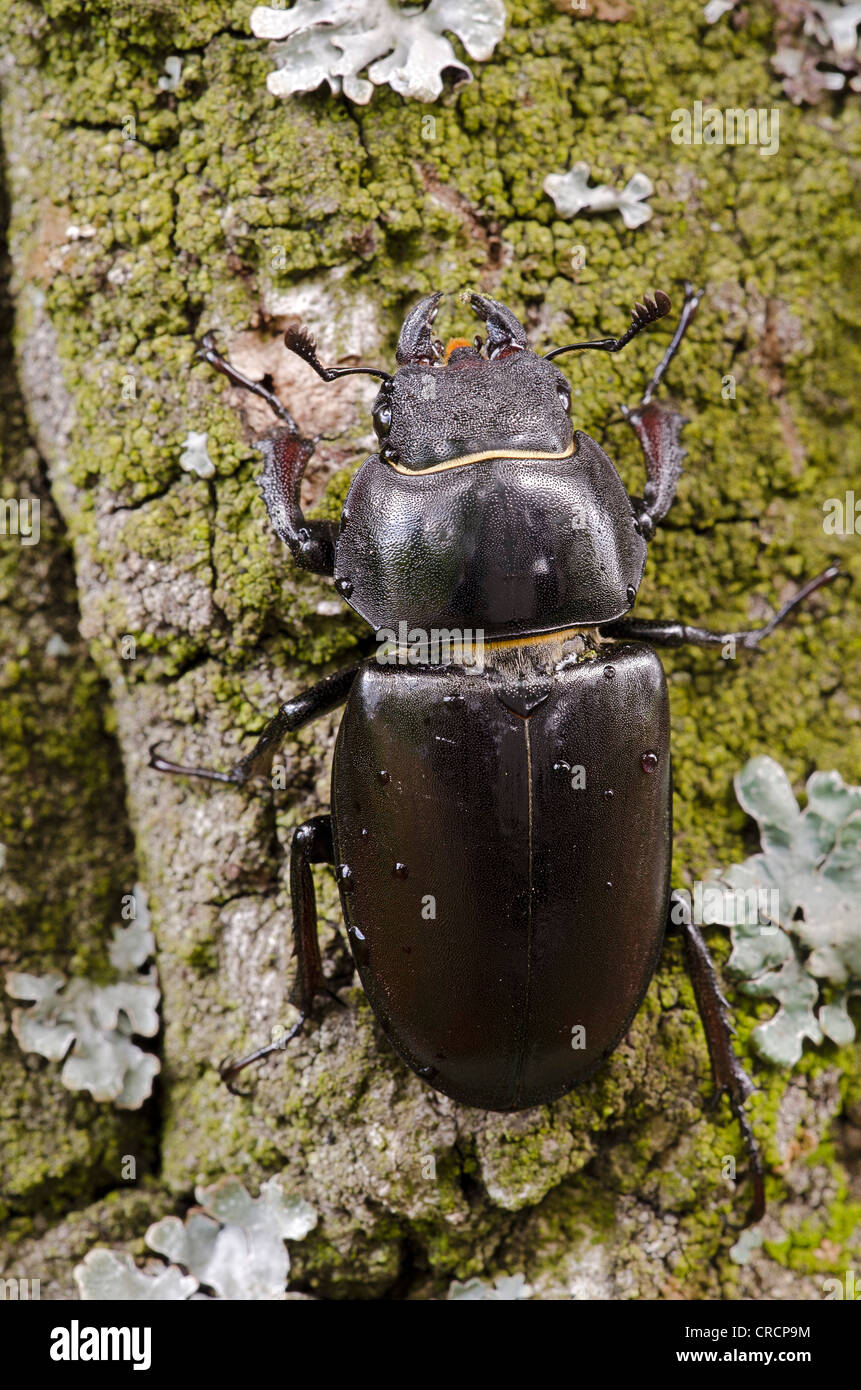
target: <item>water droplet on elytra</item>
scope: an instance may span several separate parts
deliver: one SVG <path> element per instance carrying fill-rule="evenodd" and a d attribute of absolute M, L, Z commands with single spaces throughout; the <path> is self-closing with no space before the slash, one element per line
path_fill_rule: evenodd
<path fill-rule="evenodd" d="M 346 892 L 352 891 L 354 884 L 353 872 L 347 864 L 343 863 L 338 865 L 337 870 L 337 880 Z"/>
<path fill-rule="evenodd" d="M 570 772 L 571 769 L 568 763 L 562 760 L 553 763 L 553 770 L 557 772 Z"/>
<path fill-rule="evenodd" d="M 396 862 L 392 871 L 392 876 L 401 879 L 407 879 L 409 872 L 405 863 Z"/>
<path fill-rule="evenodd" d="M 614 793 L 612 789 L 606 789 L 604 792 L 604 797 L 608 799 L 612 799 Z"/>
<path fill-rule="evenodd" d="M 611 881 L 607 881 L 605 884 L 606 889 L 610 890 L 614 887 Z"/>
<path fill-rule="evenodd" d="M 628 585 L 626 593 L 627 602 L 632 605 L 636 597 L 636 591 L 633 585 Z"/>
<path fill-rule="evenodd" d="M 615 667 L 609 665 L 605 666 L 603 674 L 606 679 L 611 680 L 616 677 L 616 672 Z"/>
<path fill-rule="evenodd" d="M 353 591 L 353 584 L 351 580 L 347 578 L 340 578 L 335 581 L 335 587 L 345 598 L 349 598 Z"/>
<path fill-rule="evenodd" d="M 654 751 L 648 750 L 641 755 L 640 761 L 643 771 L 647 773 L 653 772 L 657 769 L 659 761 L 658 755 Z"/>
<path fill-rule="evenodd" d="M 363 839 L 367 839 L 369 835 L 368 829 L 363 827 L 360 831 L 360 837 Z"/>
<path fill-rule="evenodd" d="M 364 933 L 356 926 L 351 926 L 347 929 L 351 932 L 360 940 L 364 941 L 365 939 Z"/>
<path fill-rule="evenodd" d="M 389 772 L 384 769 L 377 772 L 377 779 L 380 784 L 387 785 L 391 780 Z"/>

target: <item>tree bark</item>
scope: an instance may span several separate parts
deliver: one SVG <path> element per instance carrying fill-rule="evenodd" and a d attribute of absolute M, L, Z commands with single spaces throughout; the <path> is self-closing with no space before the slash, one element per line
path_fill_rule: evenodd
<path fill-rule="evenodd" d="M 460 93 L 429 108 L 381 87 L 364 108 L 322 90 L 284 103 L 266 92 L 267 46 L 248 37 L 246 4 L 200 0 L 181 5 L 3 1 L 4 173 L 8 210 L 7 319 L 15 328 L 3 361 L 3 496 L 43 499 L 39 545 L 0 538 L 3 740 L 0 792 L 4 966 L 82 974 L 105 966 L 108 937 L 136 874 L 150 895 L 162 998 L 161 1074 L 153 1101 L 131 1114 L 64 1091 L 58 1065 L 27 1057 L 3 1035 L 1 1274 L 43 1278 L 42 1297 L 76 1297 L 71 1268 L 97 1242 L 139 1251 L 146 1225 L 189 1200 L 195 1185 L 234 1172 L 252 1189 L 274 1171 L 321 1213 L 317 1229 L 293 1251 L 292 1287 L 323 1297 L 440 1297 L 452 1279 L 523 1272 L 539 1298 L 820 1298 L 822 1279 L 858 1261 L 860 1070 L 857 1048 L 810 1050 L 792 1075 L 752 1062 L 746 1039 L 767 1010 L 729 988 L 742 1052 L 760 1087 L 749 1108 L 771 1171 L 765 1245 L 742 1266 L 729 1256 L 747 1200 L 721 1177 L 725 1158 L 742 1154 L 727 1106 L 707 1114 L 708 1061 L 679 942 L 671 942 L 636 1023 L 601 1075 L 554 1106 L 511 1117 L 467 1110 L 430 1090 L 391 1053 L 356 983 L 236 1098 L 219 1083 L 218 1062 L 264 1043 L 292 1017 L 287 848 L 293 827 L 327 808 L 335 714 L 286 741 L 283 787 L 230 788 L 159 777 L 146 766 L 152 742 L 179 761 L 228 768 L 283 699 L 353 658 L 365 629 L 324 580 L 298 572 L 272 536 L 254 483 L 268 411 L 193 359 L 204 330 L 240 369 L 271 381 L 308 433 L 323 435 L 308 474 L 305 503 L 334 520 L 357 462 L 371 450 L 369 379 L 325 385 L 280 346 L 285 323 L 300 317 L 317 337 L 324 360 L 389 366 L 403 311 L 430 290 L 478 287 L 521 313 L 537 347 L 624 330 L 633 300 L 662 287 L 680 304 L 680 279 L 705 283 L 708 293 L 670 382 L 689 419 L 687 470 L 669 523 L 653 542 L 637 614 L 746 627 L 835 557 L 860 579 L 857 538 L 824 535 L 822 505 L 857 484 L 857 211 L 858 100 L 794 108 L 769 63 L 776 47 L 770 8 L 751 5 L 747 27 L 704 26 L 699 5 L 633 3 L 618 24 L 533 1 L 509 8 L 507 36 Z M 798 786 L 815 766 L 861 781 L 857 683 L 861 634 L 851 599 L 832 591 L 753 659 L 684 651 L 666 655 L 674 721 L 676 886 L 750 852 L 731 778 L 756 751 L 777 756 Z M 636 444 L 617 407 L 634 401 L 669 337 L 661 326 L 614 359 L 562 358 L 573 385 L 575 423 L 605 445 L 634 494 L 643 486 Z M 640 169 L 654 181 L 653 220 L 629 232 L 616 214 L 561 219 L 541 184 L 579 159 L 616 187 Z M 780 110 L 780 150 L 673 145 L 670 113 L 695 102 Z M 316 868 L 326 971 L 345 968 L 332 871 Z M 212 477 L 182 471 L 179 460 L 190 432 L 206 432 Z M 158 86 L 169 54 L 183 63 L 175 90 Z M 45 655 L 51 633 L 63 637 L 68 655 Z M 121 1177 L 128 1154 L 137 1157 L 135 1184 Z"/>

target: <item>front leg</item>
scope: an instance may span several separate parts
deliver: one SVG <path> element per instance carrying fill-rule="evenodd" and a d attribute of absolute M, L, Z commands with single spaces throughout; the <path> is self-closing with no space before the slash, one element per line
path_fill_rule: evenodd
<path fill-rule="evenodd" d="M 739 1124 L 749 1157 L 753 1189 L 753 1202 L 745 1225 L 757 1223 L 765 1214 L 764 1175 L 761 1153 L 744 1107 L 745 1102 L 755 1088 L 734 1052 L 731 1039 L 734 1031 L 730 1020 L 728 1004 L 721 991 L 712 959 L 701 933 L 692 920 L 689 904 L 683 895 L 673 892 L 670 903 L 669 926 L 681 929 L 686 965 L 693 984 L 698 1009 L 706 1036 L 717 1098 L 726 1094 L 733 1112 Z"/>
<path fill-rule="evenodd" d="M 648 620 L 632 618 L 622 618 L 599 626 L 598 632 L 603 639 L 615 641 L 633 640 L 646 642 L 653 646 L 678 647 L 685 645 L 708 646 L 725 646 L 730 643 L 733 651 L 736 645 L 752 650 L 757 648 L 760 642 L 771 634 L 794 610 L 819 588 L 842 576 L 838 566 L 832 565 L 805 584 L 782 606 L 768 623 L 758 628 L 728 632 L 704 628 L 677 620 Z"/>
<path fill-rule="evenodd" d="M 622 413 L 640 441 L 646 466 L 647 480 L 642 499 L 633 499 L 638 521 L 644 537 L 648 540 L 667 513 L 674 499 L 682 471 L 682 464 L 687 452 L 681 442 L 681 432 L 686 420 L 672 405 L 656 402 L 653 398 L 695 315 L 704 291 L 695 291 L 690 283 L 685 282 L 683 307 L 675 333 L 662 359 L 645 389 L 639 403 L 634 408 L 622 407 Z"/>
<path fill-rule="evenodd" d="M 338 528 L 335 523 L 307 520 L 302 511 L 300 499 L 301 484 L 306 466 L 313 453 L 317 441 L 303 437 L 290 411 L 275 395 L 260 383 L 252 381 L 229 363 L 215 348 L 213 335 L 208 332 L 197 355 L 235 384 L 265 400 L 283 424 L 256 445 L 264 457 L 263 475 L 258 480 L 273 529 L 288 548 L 294 560 L 304 569 L 332 577 L 334 573 L 334 554 Z"/>

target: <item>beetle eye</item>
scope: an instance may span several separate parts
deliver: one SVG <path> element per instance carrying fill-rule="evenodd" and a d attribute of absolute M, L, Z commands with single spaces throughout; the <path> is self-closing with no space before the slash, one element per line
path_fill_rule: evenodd
<path fill-rule="evenodd" d="M 570 412 L 571 402 L 571 391 L 567 386 L 559 385 L 557 388 L 557 395 L 562 405 L 566 412 Z"/>
<path fill-rule="evenodd" d="M 376 409 L 373 413 L 373 425 L 378 438 L 382 440 L 388 435 L 391 427 L 392 417 L 392 411 L 391 404 L 387 401 L 383 401 Z"/>

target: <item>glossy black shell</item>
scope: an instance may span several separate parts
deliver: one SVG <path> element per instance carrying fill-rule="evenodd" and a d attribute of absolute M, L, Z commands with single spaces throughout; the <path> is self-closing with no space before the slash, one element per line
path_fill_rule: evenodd
<path fill-rule="evenodd" d="M 370 660 L 355 680 L 341 724 L 333 770 L 332 807 L 337 860 L 350 871 L 339 875 L 343 909 L 359 974 L 375 1013 L 393 1045 L 409 1066 L 437 1089 L 465 1104 L 503 1112 L 551 1102 L 588 1076 L 615 1049 L 644 998 L 661 947 L 669 890 L 671 839 L 671 783 L 667 689 L 660 661 L 648 647 L 615 647 L 593 659 L 558 669 L 559 641 L 527 645 L 514 670 L 492 651 L 483 675 L 446 668 L 384 666 Z"/>
<path fill-rule="evenodd" d="M 636 528 L 633 507 L 612 461 L 594 440 L 576 431 L 571 455 L 565 458 L 496 456 L 434 472 L 401 472 L 375 454 L 362 465 L 349 492 L 336 551 L 335 578 L 346 600 L 376 631 L 407 626 L 481 629 L 489 636 L 518 636 L 610 621 L 630 609 L 643 575 L 647 546 Z"/>

